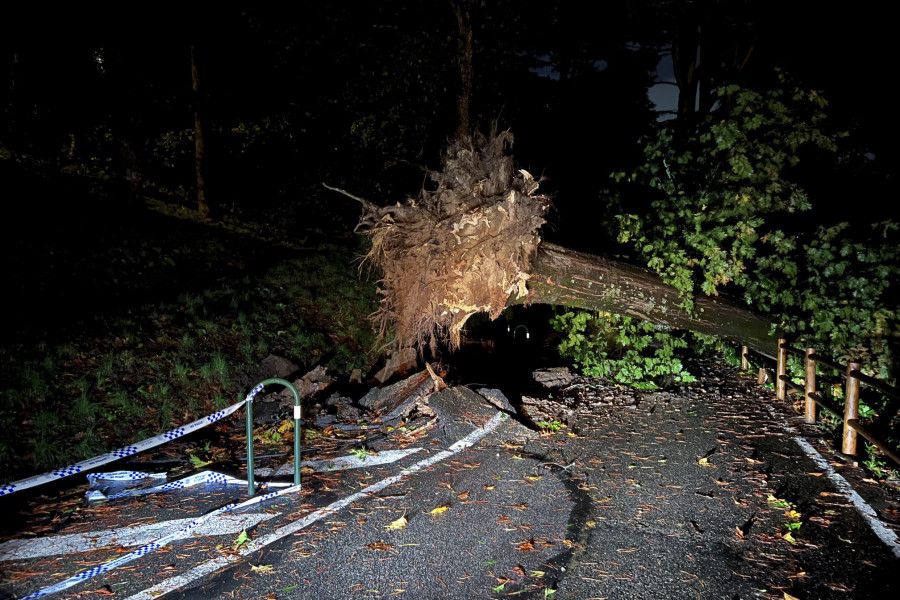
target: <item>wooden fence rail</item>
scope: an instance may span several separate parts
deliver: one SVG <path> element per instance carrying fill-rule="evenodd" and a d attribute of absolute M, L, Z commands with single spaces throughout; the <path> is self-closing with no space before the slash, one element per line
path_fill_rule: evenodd
<path fill-rule="evenodd" d="M 804 351 L 789 346 L 785 339 L 779 339 L 775 360 L 776 367 L 773 377 L 775 385 L 776 397 L 780 400 L 785 400 L 789 390 L 802 395 L 805 400 L 804 420 L 808 423 L 816 423 L 817 406 L 827 410 L 843 421 L 842 450 L 845 455 L 857 455 L 857 434 L 868 440 L 894 462 L 900 465 L 900 456 L 886 443 L 858 422 L 858 414 L 861 383 L 867 385 L 895 401 L 900 401 L 900 390 L 881 381 L 861 373 L 861 365 L 857 362 L 851 362 L 846 366 L 818 355 L 814 348 L 808 348 Z M 816 385 L 817 363 L 839 372 L 845 380 L 845 404 L 843 410 L 824 398 L 818 393 Z M 805 378 L 803 387 L 795 383 L 786 374 L 788 353 L 802 357 L 805 362 Z M 749 346 L 741 346 L 741 371 L 749 370 Z M 760 369 L 760 383 L 765 381 L 764 373 L 767 369 Z"/>

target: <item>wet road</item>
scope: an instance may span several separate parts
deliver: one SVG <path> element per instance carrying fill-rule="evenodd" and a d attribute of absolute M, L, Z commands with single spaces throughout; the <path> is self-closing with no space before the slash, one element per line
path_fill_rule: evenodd
<path fill-rule="evenodd" d="M 417 450 L 394 462 L 304 474 L 304 489 L 243 510 L 217 525 L 53 596 L 57 597 L 188 598 L 655 598 L 880 598 L 896 596 L 900 548 L 890 516 L 897 506 L 881 487 L 864 483 L 860 469 L 830 456 L 815 430 L 804 430 L 787 407 L 776 407 L 770 393 L 729 369 L 708 364 L 700 385 L 675 393 L 630 393 L 599 385 L 570 386 L 567 392 L 578 400 L 557 414 L 568 422 L 556 431 L 537 432 L 510 418 L 467 388 L 451 388 L 430 397 L 434 420 L 416 438 L 384 438 L 377 447 L 383 452 L 403 447 Z M 0 543 L 1 597 L 21 597 L 134 549 L 145 538 L 126 539 L 124 526 L 154 524 L 165 530 L 170 519 L 192 518 L 245 495 L 243 488 L 209 486 L 198 490 L 126 498 L 88 507 L 73 501 L 73 513 L 38 538 L 59 543 L 32 551 L 37 540 Z M 876 519 L 868 523 L 833 473 L 841 473 L 874 507 Z M 347 454 L 347 448 L 332 444 L 322 454 Z M 244 529 L 250 541 L 235 545 Z M 810 459 L 811 444 L 822 453 Z M 19 539 L 36 538 L 21 530 Z"/>

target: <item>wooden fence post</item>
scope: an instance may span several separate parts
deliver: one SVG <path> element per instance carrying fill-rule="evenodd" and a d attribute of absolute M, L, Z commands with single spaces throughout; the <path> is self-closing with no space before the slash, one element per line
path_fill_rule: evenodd
<path fill-rule="evenodd" d="M 814 360 L 815 348 L 806 348 L 806 367 L 805 390 L 805 423 L 815 423 L 816 419 L 816 411 L 817 407 L 815 402 L 811 396 L 816 393 L 816 363 Z"/>
<path fill-rule="evenodd" d="M 782 376 L 786 376 L 786 369 L 787 351 L 786 346 L 788 342 L 784 339 L 778 339 L 777 364 L 775 381 L 776 398 L 782 401 L 786 399 L 786 386 Z"/>
<path fill-rule="evenodd" d="M 748 354 L 749 350 L 748 346 L 744 345 L 740 349 L 741 354 L 740 361 L 740 369 L 743 373 L 749 369 L 749 365 Z"/>
<path fill-rule="evenodd" d="M 857 432 L 847 424 L 850 419 L 856 420 L 858 416 L 858 409 L 860 386 L 860 381 L 852 373 L 859 370 L 861 366 L 860 363 L 852 362 L 847 366 L 845 402 L 843 428 L 842 453 L 849 455 L 856 455 L 856 444 Z"/>

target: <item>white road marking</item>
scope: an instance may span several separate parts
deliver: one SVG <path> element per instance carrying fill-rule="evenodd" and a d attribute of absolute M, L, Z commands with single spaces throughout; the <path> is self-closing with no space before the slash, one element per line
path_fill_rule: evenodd
<path fill-rule="evenodd" d="M 823 470 L 841 493 L 847 494 L 853 505 L 875 534 L 880 539 L 887 545 L 895 557 L 900 558 L 900 542 L 896 533 L 884 525 L 879 519 L 875 511 L 856 491 L 843 476 L 836 472 L 822 455 L 805 439 L 797 434 L 797 430 L 788 424 L 782 415 L 771 405 L 767 403 L 766 407 L 771 416 L 779 420 L 784 430 L 794 435 L 793 440 L 819 468 Z"/>
<path fill-rule="evenodd" d="M 12 540 L 0 544 L 0 561 L 18 560 L 65 554 L 86 552 L 102 548 L 142 546 L 170 532 L 181 528 L 189 524 L 194 518 L 186 518 L 85 533 L 54 536 L 36 539 Z M 207 536 L 236 534 L 261 522 L 273 518 L 279 514 L 229 514 L 225 513 L 211 518 L 206 522 L 200 524 L 192 531 L 192 535 Z"/>
<path fill-rule="evenodd" d="M 301 461 L 301 467 L 309 467 L 319 472 L 370 467 L 377 465 L 392 463 L 411 454 L 421 451 L 423 448 L 409 448 L 397 450 L 391 450 L 357 456 L 353 455 L 337 457 L 332 459 Z M 293 463 L 289 463 L 280 467 L 277 471 L 267 468 L 258 468 L 253 472 L 258 476 L 280 476 L 293 474 Z"/>
<path fill-rule="evenodd" d="M 294 522 L 284 526 L 267 535 L 251 541 L 243 549 L 238 556 L 224 555 L 203 563 L 184 573 L 173 577 L 129 597 L 125 600 L 155 600 L 168 593 L 243 559 L 244 557 L 304 528 L 325 517 L 331 515 L 352 503 L 366 498 L 403 479 L 406 474 L 417 472 L 441 461 L 471 446 L 498 426 L 505 420 L 505 415 L 498 412 L 485 424 L 484 428 L 475 430 L 448 448 L 416 463 L 406 469 L 404 474 L 395 475 L 382 480 L 352 495 L 337 501 L 326 507 L 315 511 Z"/>
<path fill-rule="evenodd" d="M 875 511 L 840 474 L 835 471 L 824 457 L 811 445 L 805 439 L 795 436 L 794 440 L 815 463 L 819 468 L 823 470 L 832 481 L 840 492 L 848 495 L 853 505 L 874 532 L 890 549 L 896 558 L 900 558 L 900 542 L 896 533 L 884 525 L 879 519 Z"/>

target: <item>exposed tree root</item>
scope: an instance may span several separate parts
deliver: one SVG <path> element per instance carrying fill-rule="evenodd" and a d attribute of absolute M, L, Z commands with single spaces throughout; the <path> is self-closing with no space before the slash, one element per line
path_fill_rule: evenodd
<path fill-rule="evenodd" d="M 448 338 L 451 350 L 459 346 L 461 330 L 469 317 L 478 312 L 488 312 L 493 319 L 500 315 L 511 295 L 524 296 L 532 258 L 540 242 L 539 232 L 550 204 L 548 196 L 537 194 L 538 182 L 525 170 L 515 170 L 513 160 L 505 151 L 512 146 L 513 135 L 506 131 L 486 137 L 480 134 L 453 142 L 445 154 L 441 171 L 430 173 L 433 188 L 394 206 L 380 207 L 359 198 L 364 208 L 358 229 L 370 236 L 373 244 L 365 259 L 384 274 L 380 282 L 382 298 L 380 309 L 372 316 L 379 322 L 382 339 L 393 329 L 394 336 L 390 343 L 395 349 L 413 345 L 421 351 L 428 345 L 435 351 L 438 342 Z"/>

